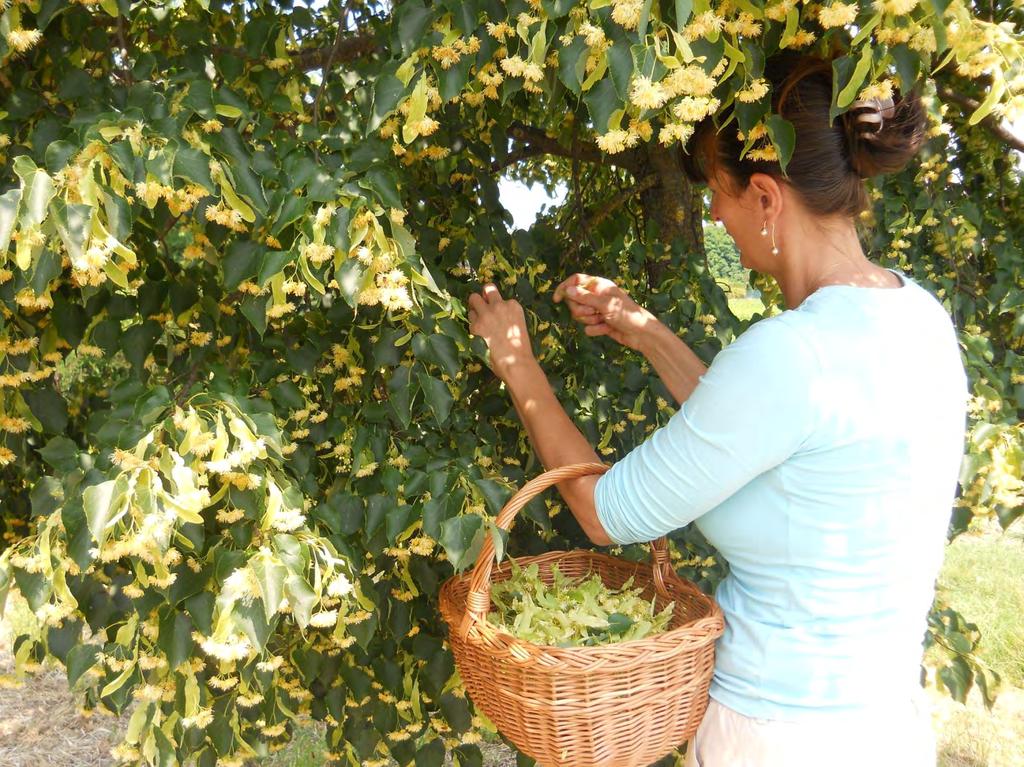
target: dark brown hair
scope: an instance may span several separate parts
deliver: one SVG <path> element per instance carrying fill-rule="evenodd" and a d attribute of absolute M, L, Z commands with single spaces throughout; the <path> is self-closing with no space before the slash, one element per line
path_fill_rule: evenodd
<path fill-rule="evenodd" d="M 915 154 L 924 140 L 925 114 L 918 93 L 893 94 L 894 108 L 886 115 L 881 130 L 863 117 L 865 110 L 849 110 L 829 125 L 829 112 L 833 91 L 831 61 L 792 52 L 785 52 L 768 59 L 764 75 L 772 90 L 772 110 L 792 123 L 795 129 L 795 148 L 784 175 L 778 162 L 740 158 L 743 145 L 738 136 L 735 121 L 720 132 L 710 117 L 699 123 L 687 144 L 683 159 L 684 170 L 693 182 L 702 183 L 724 171 L 728 179 L 742 190 L 746 188 L 753 173 L 767 173 L 795 189 L 808 209 L 820 215 L 856 215 L 868 207 L 868 198 L 862 179 L 901 170 Z"/>

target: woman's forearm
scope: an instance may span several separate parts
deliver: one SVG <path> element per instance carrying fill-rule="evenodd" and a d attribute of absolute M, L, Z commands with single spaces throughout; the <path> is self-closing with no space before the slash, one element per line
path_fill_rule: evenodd
<path fill-rule="evenodd" d="M 685 402 L 696 387 L 707 368 L 692 350 L 666 326 L 660 322 L 653 326 L 650 335 L 640 350 L 652 365 L 662 381 L 679 404 Z"/>
<path fill-rule="evenodd" d="M 506 377 L 506 384 L 521 420 L 542 463 L 547 470 L 575 463 L 601 463 L 600 459 L 590 443 L 566 414 L 551 388 L 543 371 L 535 359 L 517 365 Z M 589 538 L 598 545 L 612 544 L 597 517 L 593 494 L 598 477 L 594 475 L 559 483 L 558 488 L 564 500 Z"/>

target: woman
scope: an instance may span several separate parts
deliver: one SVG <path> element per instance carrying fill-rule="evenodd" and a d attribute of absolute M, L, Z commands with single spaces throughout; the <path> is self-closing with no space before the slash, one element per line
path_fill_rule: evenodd
<path fill-rule="evenodd" d="M 765 75 L 773 84 L 774 108 L 796 126 L 796 150 L 784 178 L 777 163 L 744 159 L 734 129 L 701 124 L 688 147 L 690 175 L 711 187 L 713 216 L 737 242 L 743 265 L 776 278 L 789 309 L 755 324 L 706 367 L 681 340 L 610 281 L 574 274 L 555 291 L 590 335 L 605 335 L 645 355 L 682 407 L 674 417 L 600 478 L 589 477 L 560 484 L 562 495 L 590 539 L 599 546 L 652 540 L 693 521 L 731 566 L 716 595 L 727 622 L 718 646 L 709 710 L 688 751 L 688 765 L 702 767 L 833 767 L 837 765 L 919 767 L 936 764 L 929 717 L 920 704 L 919 663 L 963 448 L 966 382 L 953 325 L 940 303 L 906 276 L 870 263 L 861 249 L 853 221 L 868 204 L 862 178 L 902 168 L 922 143 L 924 115 L 915 95 L 887 103 L 862 104 L 830 126 L 831 63 L 788 55 L 770 60 Z M 505 383 L 545 467 L 600 460 L 565 414 L 532 354 L 521 307 L 489 284 L 469 301 L 471 330 L 488 342 L 494 371 Z"/>

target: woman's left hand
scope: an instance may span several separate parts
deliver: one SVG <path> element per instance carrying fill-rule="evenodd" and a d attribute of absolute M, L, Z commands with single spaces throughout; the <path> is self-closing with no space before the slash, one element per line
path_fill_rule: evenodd
<path fill-rule="evenodd" d="M 484 339 L 490 351 L 491 367 L 498 377 L 507 382 L 510 373 L 514 367 L 534 359 L 523 310 L 520 304 L 513 299 L 503 299 L 495 285 L 489 283 L 484 285 L 481 293 L 471 295 L 468 300 L 469 310 L 470 332 Z"/>

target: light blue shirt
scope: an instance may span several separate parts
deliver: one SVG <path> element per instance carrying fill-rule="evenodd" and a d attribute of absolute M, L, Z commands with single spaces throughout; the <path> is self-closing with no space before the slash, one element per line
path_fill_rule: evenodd
<path fill-rule="evenodd" d="M 610 538 L 617 543 L 649 542 L 693 521 L 731 566 L 715 595 L 727 622 L 717 646 L 712 698 L 748 717 L 794 721 L 819 713 L 861 709 L 881 700 L 909 699 L 919 684 L 919 667 L 928 611 L 941 562 L 964 443 L 967 386 L 955 331 L 945 309 L 923 288 L 902 275 L 902 289 L 827 286 L 810 295 L 798 308 L 758 322 L 716 357 L 692 394 L 670 421 L 600 478 L 594 495 L 598 517 Z"/>

